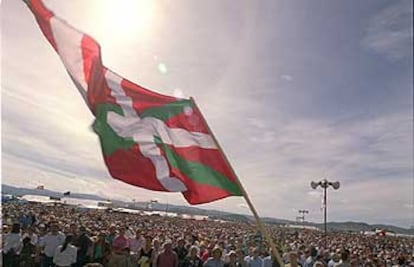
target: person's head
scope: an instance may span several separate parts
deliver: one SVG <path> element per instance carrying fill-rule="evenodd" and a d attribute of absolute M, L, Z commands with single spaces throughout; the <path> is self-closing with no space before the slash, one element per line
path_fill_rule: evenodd
<path fill-rule="evenodd" d="M 45 225 L 44 224 L 40 224 L 38 227 L 39 232 L 41 235 L 45 233 L 46 229 Z"/>
<path fill-rule="evenodd" d="M 222 249 L 219 247 L 215 247 L 214 249 L 213 247 L 212 253 L 212 257 L 215 259 L 220 259 L 222 255 Z"/>
<path fill-rule="evenodd" d="M 126 231 L 126 227 L 125 226 L 121 226 L 117 229 L 119 230 L 119 234 L 120 236 L 124 236 Z"/>
<path fill-rule="evenodd" d="M 260 256 L 260 249 L 258 247 L 254 247 L 256 248 L 253 248 L 253 257 L 256 258 Z"/>
<path fill-rule="evenodd" d="M 52 221 L 50 224 L 50 229 L 52 234 L 56 235 L 57 234 L 59 230 L 59 226 L 57 222 L 56 221 Z"/>
<path fill-rule="evenodd" d="M 324 264 L 320 261 L 316 261 L 313 265 L 313 267 L 324 267 Z"/>
<path fill-rule="evenodd" d="M 149 248 L 150 247 L 152 247 L 152 237 L 148 235 L 145 237 L 145 246 Z"/>
<path fill-rule="evenodd" d="M 79 231 L 81 235 L 84 234 L 88 233 L 87 232 L 87 231 L 86 227 L 82 225 L 82 226 L 79 227 Z"/>
<path fill-rule="evenodd" d="M 201 242 L 200 245 L 200 251 L 203 252 L 205 251 L 207 247 L 205 243 L 206 242 Z"/>
<path fill-rule="evenodd" d="M 236 252 L 237 256 L 239 259 L 243 259 L 245 256 L 245 252 L 241 249 L 237 249 Z"/>
<path fill-rule="evenodd" d="M 237 253 L 233 250 L 229 252 L 228 255 L 230 262 L 232 263 L 237 261 Z"/>
<path fill-rule="evenodd" d="M 104 241 L 106 238 L 106 233 L 103 231 L 101 231 L 98 236 L 98 241 Z"/>
<path fill-rule="evenodd" d="M 334 262 L 338 262 L 340 258 L 338 254 L 337 253 L 333 253 L 333 255 L 331 257 Z"/>
<path fill-rule="evenodd" d="M 166 240 L 163 245 L 164 251 L 169 252 L 173 251 L 172 250 L 172 241 L 170 240 Z"/>
<path fill-rule="evenodd" d="M 29 235 L 36 233 L 36 228 L 33 226 L 29 226 L 27 229 L 27 233 L 31 234 Z"/>
<path fill-rule="evenodd" d="M 30 242 L 31 240 L 29 236 L 25 236 L 27 237 L 23 238 L 22 242 L 23 244 L 23 246 L 27 246 Z"/>
<path fill-rule="evenodd" d="M 154 238 L 152 242 L 153 242 L 153 247 L 158 250 L 160 247 L 160 243 L 159 239 L 155 238 Z"/>
<path fill-rule="evenodd" d="M 11 233 L 20 233 L 20 224 L 18 223 L 14 223 L 12 226 Z"/>
<path fill-rule="evenodd" d="M 341 251 L 341 259 L 343 262 L 347 262 L 349 258 L 349 251 L 345 249 Z"/>
<path fill-rule="evenodd" d="M 178 247 L 184 247 L 185 243 L 185 240 L 183 238 L 179 238 L 181 239 L 178 239 L 177 244 Z"/>
<path fill-rule="evenodd" d="M 198 255 L 199 251 L 199 248 L 196 246 L 194 245 L 190 247 L 189 253 L 190 257 L 194 258 Z"/>
<path fill-rule="evenodd" d="M 69 231 L 72 233 L 76 233 L 77 232 L 77 228 L 78 228 L 76 223 L 71 223 L 69 227 Z"/>

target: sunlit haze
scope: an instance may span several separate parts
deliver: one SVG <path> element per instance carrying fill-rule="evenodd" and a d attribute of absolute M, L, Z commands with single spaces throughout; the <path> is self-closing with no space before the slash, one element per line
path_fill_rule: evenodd
<path fill-rule="evenodd" d="M 78 29 L 96 39 L 101 44 L 103 64 L 124 77 L 151 90 L 181 98 L 193 96 L 260 214 L 265 216 L 294 220 L 302 209 L 310 210 L 305 219 L 315 222 L 323 222 L 321 187 L 313 191 L 309 182 L 325 178 L 342 183 L 338 190 L 328 189 L 328 220 L 391 224 L 408 228 L 414 224 L 413 139 L 413 8 L 411 0 L 290 1 L 286 0 L 240 1 L 220 0 L 198 1 L 73 0 L 69 1 L 45 0 L 45 4 L 59 16 Z M 23 1 L 3 0 L 1 4 L 1 40 L 2 184 L 31 188 L 41 184 L 50 190 L 96 194 L 111 199 L 146 201 L 152 199 L 175 204 L 188 205 L 180 193 L 160 193 L 137 188 L 111 178 L 104 164 L 98 138 L 91 129 L 93 117 L 69 77 L 58 56 L 44 37 L 30 11 Z M 231 197 L 199 207 L 250 214 L 242 197 Z"/>

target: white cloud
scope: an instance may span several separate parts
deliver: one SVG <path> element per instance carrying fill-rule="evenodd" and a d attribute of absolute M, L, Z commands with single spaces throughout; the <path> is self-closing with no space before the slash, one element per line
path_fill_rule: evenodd
<path fill-rule="evenodd" d="M 290 75 L 284 74 L 280 76 L 282 80 L 288 81 L 289 82 L 293 80 L 293 77 Z"/>
<path fill-rule="evenodd" d="M 408 57 L 412 57 L 413 35 L 413 14 L 412 1 L 402 0 L 398 1 L 392 1 L 390 6 L 386 7 L 374 16 L 370 18 L 366 30 L 366 34 L 362 40 L 362 46 L 367 49 L 371 50 L 386 57 L 389 61 L 396 61 Z"/>

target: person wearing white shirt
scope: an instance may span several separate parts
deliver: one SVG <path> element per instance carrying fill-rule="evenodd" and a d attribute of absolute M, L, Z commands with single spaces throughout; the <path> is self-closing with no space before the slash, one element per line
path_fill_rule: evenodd
<path fill-rule="evenodd" d="M 27 232 L 23 234 L 22 240 L 27 237 L 30 238 L 30 243 L 35 246 L 39 245 L 38 244 L 39 239 L 38 235 L 34 232 L 33 227 L 29 226 L 27 229 Z"/>
<path fill-rule="evenodd" d="M 248 267 L 262 267 L 263 263 L 263 261 L 261 257 L 260 256 L 260 250 L 258 248 L 254 248 L 253 251 L 253 256 L 251 256 L 247 264 Z"/>
<path fill-rule="evenodd" d="M 65 239 L 65 235 L 61 232 L 59 230 L 57 222 L 52 222 L 50 228 L 51 226 L 51 230 L 52 231 L 47 234 L 41 239 L 40 238 L 39 245 L 37 255 L 39 255 L 42 248 L 44 249 L 45 258 L 44 258 L 42 263 L 42 267 L 46 267 L 53 266 L 53 259 L 56 247 L 64 243 Z"/>
<path fill-rule="evenodd" d="M 273 265 L 274 259 L 272 255 L 270 255 L 271 251 L 271 248 L 268 253 L 267 250 L 263 256 L 263 260 L 262 258 L 263 263 L 262 267 L 272 267 Z"/>
<path fill-rule="evenodd" d="M 13 225 L 10 233 L 4 235 L 3 240 L 4 244 L 3 249 L 3 260 L 4 266 L 16 266 L 19 260 L 19 255 L 23 245 L 20 232 L 20 224 L 18 223 L 13 224 Z"/>
<path fill-rule="evenodd" d="M 77 249 L 73 244 L 72 246 L 71 242 L 73 238 L 72 235 L 67 235 L 65 240 L 63 244 L 58 246 L 55 250 L 53 259 L 53 263 L 58 267 L 70 267 L 71 265 L 72 264 L 76 262 L 77 254 Z"/>
<path fill-rule="evenodd" d="M 137 266 L 138 258 L 141 256 L 139 255 L 141 250 L 144 246 L 145 242 L 145 238 L 140 234 L 139 230 L 137 230 L 133 238 L 129 238 L 129 247 L 131 255 L 131 261 L 133 262 L 132 266 Z"/>

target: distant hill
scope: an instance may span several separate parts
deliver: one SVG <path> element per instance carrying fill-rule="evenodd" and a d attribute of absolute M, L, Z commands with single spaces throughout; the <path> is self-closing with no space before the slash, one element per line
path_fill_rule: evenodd
<path fill-rule="evenodd" d="M 126 207 L 143 209 L 147 209 L 172 212 L 180 214 L 201 215 L 212 218 L 230 221 L 235 221 L 249 223 L 254 223 L 254 218 L 250 215 L 245 215 L 215 210 L 208 210 L 195 207 L 174 205 L 155 202 L 156 203 L 150 203 L 151 209 L 148 202 L 127 202 L 116 200 L 111 200 L 114 205 L 120 207 Z M 351 232 L 372 231 L 378 228 L 401 234 L 414 235 L 414 229 L 407 229 L 390 225 L 385 225 L 379 224 L 371 225 L 361 222 L 329 222 L 326 227 L 331 231 Z M 19 196 L 28 195 L 37 195 L 57 197 L 63 197 L 63 192 L 57 192 L 45 189 L 35 189 L 21 188 L 2 184 L 2 194 L 10 194 Z M 94 200 L 99 201 L 106 201 L 107 199 L 96 195 L 76 193 L 71 192 L 68 197 Z M 266 217 L 262 218 L 263 222 L 270 224 L 277 224 L 281 225 L 288 224 L 295 224 L 295 222 L 283 219 L 271 218 Z M 309 226 L 314 226 L 322 230 L 325 225 L 308 222 L 304 223 Z"/>
<path fill-rule="evenodd" d="M 10 194 L 18 196 L 29 195 L 51 196 L 54 197 L 63 197 L 63 192 L 57 192 L 45 189 L 35 189 L 21 188 L 2 184 L 1 188 L 2 194 Z M 86 194 L 74 193 L 71 192 L 70 197 L 76 198 L 87 199 L 95 200 L 99 201 L 103 201 L 107 200 L 107 199 L 94 195 L 90 194 Z"/>

